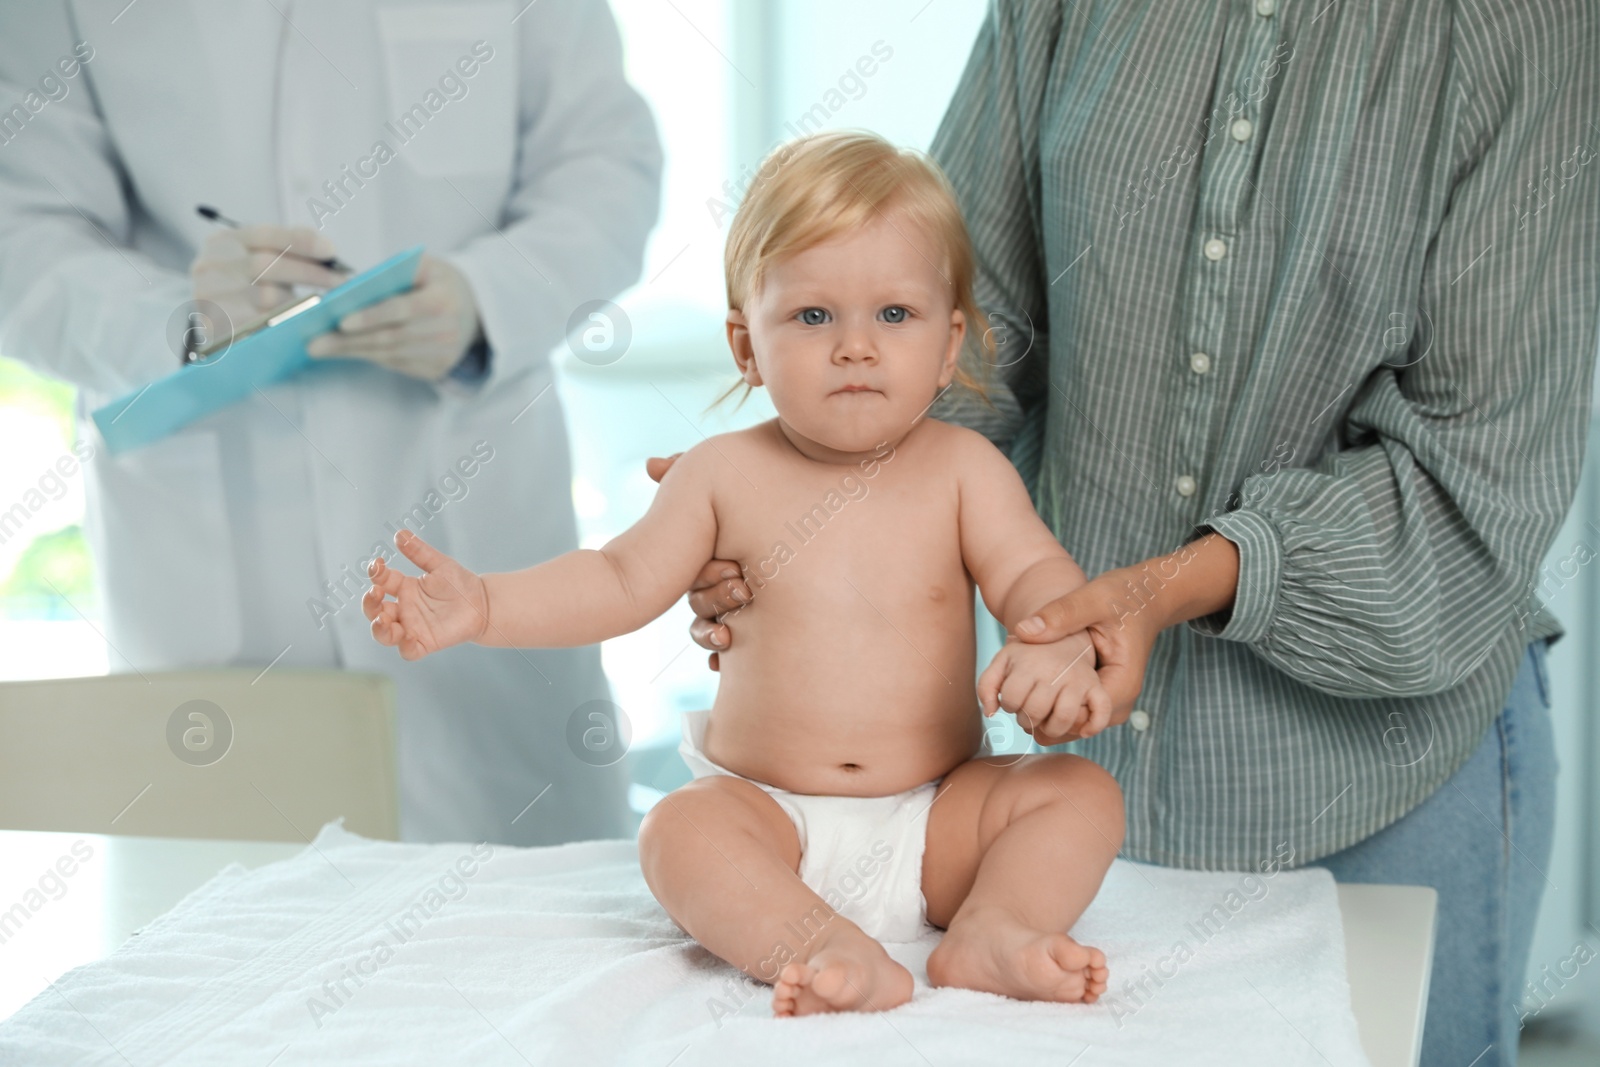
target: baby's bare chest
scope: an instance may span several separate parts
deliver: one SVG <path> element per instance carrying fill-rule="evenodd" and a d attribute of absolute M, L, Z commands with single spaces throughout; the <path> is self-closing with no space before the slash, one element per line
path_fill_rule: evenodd
<path fill-rule="evenodd" d="M 919 611 L 970 610 L 971 585 L 962 559 L 958 499 L 936 479 L 891 478 L 885 470 L 876 479 L 852 474 L 824 481 L 749 489 L 719 508 L 717 557 L 736 560 L 752 589 L 774 609 L 781 604 L 798 609 L 820 601 L 831 605 L 835 618 L 840 611 Z"/>

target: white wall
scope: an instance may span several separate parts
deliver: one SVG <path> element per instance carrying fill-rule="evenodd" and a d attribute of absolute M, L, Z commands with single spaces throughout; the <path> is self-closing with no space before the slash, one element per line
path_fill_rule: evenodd
<path fill-rule="evenodd" d="M 1544 986 L 1541 992 L 1522 1001 L 1532 1020 L 1569 1010 L 1577 1012 L 1586 1030 L 1600 1036 L 1600 772 L 1600 710 L 1595 697 L 1600 681 L 1600 501 L 1600 417 L 1593 418 L 1581 484 L 1571 513 L 1547 556 L 1541 586 L 1548 606 L 1568 631 L 1549 652 L 1552 710 L 1558 758 L 1556 840 L 1545 875 L 1544 894 L 1528 970 L 1528 980 Z M 1600 413 L 1600 378 L 1596 378 L 1595 410 Z"/>

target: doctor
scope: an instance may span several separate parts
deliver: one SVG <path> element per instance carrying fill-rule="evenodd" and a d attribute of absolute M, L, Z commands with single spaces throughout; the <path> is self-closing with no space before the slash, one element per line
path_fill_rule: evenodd
<path fill-rule="evenodd" d="M 604 0 L 533 4 L 393 2 L 194 4 L 170 0 L 76 0 L 8 9 L 0 18 L 0 351 L 78 386 L 79 436 L 99 444 L 86 412 L 179 368 L 182 336 L 200 324 L 214 331 L 282 300 L 296 283 L 324 288 L 340 278 L 305 258 L 333 255 L 361 270 L 416 242 L 428 249 L 416 288 L 355 317 L 312 348 L 330 359 L 164 441 L 117 457 L 98 446 L 87 476 L 87 532 L 97 564 L 113 671 L 212 666 L 333 667 L 390 672 L 396 682 L 402 837 L 538 844 L 630 833 L 621 764 L 581 758 L 567 737 L 584 704 L 609 697 L 597 650 L 473 650 L 400 666 L 369 635 L 359 604 L 366 564 L 403 524 L 480 569 L 508 569 L 576 547 L 566 432 L 548 358 L 576 309 L 632 284 L 657 213 L 660 152 L 651 112 L 623 77 L 619 36 Z M 223 231 L 194 212 L 204 202 L 249 225 Z"/>

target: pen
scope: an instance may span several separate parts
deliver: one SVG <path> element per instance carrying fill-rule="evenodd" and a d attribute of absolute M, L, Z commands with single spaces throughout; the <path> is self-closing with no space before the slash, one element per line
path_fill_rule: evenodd
<path fill-rule="evenodd" d="M 207 219 L 237 229 L 242 227 L 239 223 L 223 215 L 216 208 L 205 205 L 197 205 L 196 210 L 198 214 Z M 335 257 L 320 259 L 312 257 L 299 257 L 306 258 L 323 266 L 328 269 L 348 273 L 355 273 L 353 269 Z"/>

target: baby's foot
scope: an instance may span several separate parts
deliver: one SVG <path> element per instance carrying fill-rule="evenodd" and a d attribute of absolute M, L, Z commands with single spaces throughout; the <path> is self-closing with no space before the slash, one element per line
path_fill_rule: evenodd
<path fill-rule="evenodd" d="M 955 920 L 926 963 L 930 981 L 933 986 L 953 986 L 991 992 L 1018 999 L 1093 1003 L 1106 989 L 1109 974 L 1102 951 L 1080 944 L 1064 933 L 1035 930 L 1000 908 L 965 915 Z"/>
<path fill-rule="evenodd" d="M 807 958 L 786 964 L 774 986 L 772 1005 L 775 1016 L 793 1016 L 827 1012 L 887 1010 L 910 1001 L 914 982 L 909 971 L 890 957 L 878 942 L 853 926 L 822 935 Z"/>

